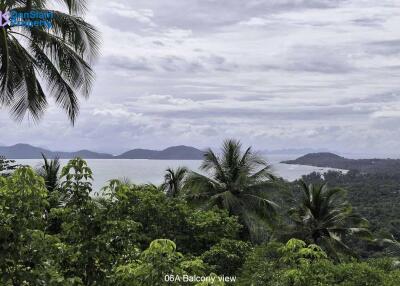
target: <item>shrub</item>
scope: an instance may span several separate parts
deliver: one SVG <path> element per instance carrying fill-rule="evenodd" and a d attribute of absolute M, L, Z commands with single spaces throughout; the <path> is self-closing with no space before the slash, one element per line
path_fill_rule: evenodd
<path fill-rule="evenodd" d="M 235 275 L 242 266 L 245 261 L 247 255 L 251 249 L 250 244 L 246 242 L 242 241 L 235 240 L 223 239 L 209 250 L 202 255 L 202 259 L 211 266 L 214 272 L 220 275 Z"/>

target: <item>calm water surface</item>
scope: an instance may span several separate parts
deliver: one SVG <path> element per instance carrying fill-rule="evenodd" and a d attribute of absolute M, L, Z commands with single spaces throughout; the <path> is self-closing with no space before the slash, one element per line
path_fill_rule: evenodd
<path fill-rule="evenodd" d="M 151 183 L 158 184 L 162 182 L 165 170 L 169 167 L 175 168 L 179 166 L 184 166 L 197 172 L 202 161 L 192 160 L 128 160 L 100 159 L 89 159 L 87 161 L 89 166 L 92 170 L 94 175 L 94 181 L 93 185 L 95 190 L 99 190 L 111 179 L 126 178 L 135 183 Z M 308 174 L 315 171 L 322 172 L 329 170 L 329 168 L 323 168 L 307 166 L 282 164 L 278 162 L 286 160 L 294 159 L 298 156 L 288 155 L 272 155 L 267 157 L 272 165 L 274 174 L 291 181 L 299 178 L 303 175 Z M 35 167 L 39 166 L 43 161 L 39 159 L 31 160 L 16 160 L 18 164 L 28 165 Z M 69 161 L 67 160 L 61 160 L 63 166 Z"/>

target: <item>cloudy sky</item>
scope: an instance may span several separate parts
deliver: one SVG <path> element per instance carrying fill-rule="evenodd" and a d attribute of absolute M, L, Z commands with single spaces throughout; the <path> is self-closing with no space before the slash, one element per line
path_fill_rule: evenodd
<path fill-rule="evenodd" d="M 155 148 L 159 149 L 172 145 L 185 144 L 199 147 L 218 146 L 224 138 L 237 138 L 260 149 L 304 148 L 321 148 L 348 153 L 399 154 L 400 129 L 400 2 L 380 0 L 120 0 L 92 0 L 86 18 L 102 32 L 102 54 L 95 67 L 97 79 L 90 99 L 81 101 L 81 112 L 75 127 L 71 126 L 65 114 L 56 107 L 51 107 L 42 121 L 37 124 L 29 120 L 19 123 L 11 121 L 6 110 L 0 110 L 1 143 L 7 145 L 24 142 L 59 150 L 75 150 L 84 148 L 115 153 L 138 147 Z"/>

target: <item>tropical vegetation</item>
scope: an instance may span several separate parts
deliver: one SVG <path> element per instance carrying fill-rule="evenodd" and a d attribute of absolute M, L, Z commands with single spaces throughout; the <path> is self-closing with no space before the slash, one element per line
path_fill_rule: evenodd
<path fill-rule="evenodd" d="M 175 197 L 179 196 L 181 193 L 183 188 L 185 177 L 188 173 L 188 169 L 184 167 L 180 167 L 175 170 L 171 168 L 167 168 L 164 178 L 164 183 L 160 187 L 164 189 L 168 196 Z"/>
<path fill-rule="evenodd" d="M 343 241 L 346 237 L 351 236 L 360 235 L 369 236 L 368 226 L 368 222 L 358 215 L 353 213 L 351 206 L 345 199 L 345 190 L 338 188 L 328 188 L 327 184 L 315 185 L 311 184 L 307 185 L 304 181 L 300 181 L 302 192 L 300 200 L 294 208 L 290 209 L 288 213 L 293 224 L 289 226 L 292 230 L 291 236 L 300 238 L 305 241 L 311 244 L 322 245 L 330 254 L 335 255 L 339 249 L 345 252 L 351 252 L 351 250 Z"/>
<path fill-rule="evenodd" d="M 244 227 L 244 235 L 248 235 L 253 241 L 266 239 L 268 223 L 276 213 L 277 204 L 268 199 L 268 191 L 277 187 L 269 166 L 263 158 L 252 152 L 251 146 L 243 151 L 241 143 L 235 140 L 226 140 L 223 144 L 220 156 L 216 154 L 210 149 L 205 153 L 203 162 L 200 168 L 206 175 L 195 172 L 191 172 L 186 180 L 187 198 L 192 201 L 197 202 L 207 208 L 217 207 L 221 209 L 225 209 L 229 214 L 237 216 Z"/>
<path fill-rule="evenodd" d="M 368 213 L 358 206 L 353 208 L 342 188 L 330 187 L 332 174 L 325 176 L 329 183 L 316 174 L 305 176 L 302 180 L 290 183 L 271 175 L 268 163 L 249 148 L 242 151 L 240 141 L 227 140 L 218 154 L 209 149 L 205 156 L 200 174 L 183 168 L 167 170 L 164 185 L 139 185 L 121 180 L 111 180 L 98 195 L 92 187 L 93 174 L 86 162 L 78 157 L 61 168 L 59 160 L 44 157 L 42 166 L 35 170 L 3 159 L 1 166 L 15 166 L 0 177 L 0 285 L 83 285 L 87 286 L 102 285 L 157 285 L 269 285 L 284 286 L 377 285 L 396 286 L 400 280 L 398 234 L 386 232 L 385 236 L 379 225 L 370 227 L 359 213 Z M 340 180 L 349 184 L 344 173 Z M 360 177 L 349 174 L 360 181 Z"/>
<path fill-rule="evenodd" d="M 15 161 L 0 157 L 0 286 L 155 286 L 174 285 L 221 286 L 225 285 L 320 286 L 340 285 L 345 286 L 371 285 L 398 286 L 400 279 L 400 173 L 389 167 L 382 173 L 367 173 L 376 169 L 376 162 L 357 162 L 339 159 L 341 165 L 356 166 L 362 171 L 330 172 L 323 175 L 314 173 L 294 182 L 288 182 L 273 175 L 270 165 L 250 147 L 244 149 L 238 140 L 224 141 L 221 152 L 206 151 L 199 173 L 183 167 L 167 169 L 161 185 L 140 185 L 124 180 L 111 180 L 98 194 L 93 188 L 93 173 L 85 160 L 75 158 L 62 167 L 58 158 L 43 157 L 43 164 L 36 169 L 18 165 Z M 95 28 L 84 20 L 87 0 L 59 0 L 60 10 L 49 10 L 53 3 L 45 0 L 2 0 L 0 4 L 0 12 L 52 12 L 51 27 L 0 25 L 0 107 L 7 107 L 18 121 L 28 114 L 36 121 L 44 115 L 50 96 L 66 112 L 71 122 L 75 122 L 79 109 L 79 96 L 88 97 L 94 76 L 91 64 L 98 54 L 99 35 Z"/>

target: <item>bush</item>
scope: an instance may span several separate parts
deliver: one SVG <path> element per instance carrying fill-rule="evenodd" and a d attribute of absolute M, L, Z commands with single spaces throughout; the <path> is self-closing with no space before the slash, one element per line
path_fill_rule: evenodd
<path fill-rule="evenodd" d="M 177 252 L 175 243 L 169 240 L 162 239 L 152 241 L 149 248 L 142 252 L 139 259 L 127 264 L 117 266 L 112 277 L 112 285 L 121 286 L 129 286 L 133 285 L 142 286 L 155 285 L 153 286 L 170 285 L 181 285 L 185 284 L 182 280 L 184 274 L 202 276 L 206 275 L 204 271 L 206 267 L 200 259 L 186 259 L 181 253 Z M 195 283 L 189 284 L 187 285 L 192 285 Z"/>
<path fill-rule="evenodd" d="M 207 211 L 194 209 L 187 204 L 185 200 L 169 198 L 162 192 L 151 186 L 139 186 L 116 185 L 108 187 L 108 191 L 114 199 L 109 202 L 110 215 L 116 219 L 120 220 L 126 218 L 141 224 L 141 234 L 139 243 L 142 248 L 146 247 L 150 242 L 156 239 L 161 238 L 169 239 L 176 242 L 178 246 L 178 250 L 184 253 L 190 253 L 193 255 L 200 255 L 222 239 L 224 238 L 233 239 L 237 238 L 241 227 L 236 217 L 230 217 L 225 211 L 217 210 L 211 210 Z"/>
<path fill-rule="evenodd" d="M 355 261 L 335 264 L 334 262 L 328 259 L 326 254 L 318 247 L 314 245 L 307 245 L 303 242 L 298 240 L 292 239 L 284 246 L 273 243 L 257 247 L 250 255 L 244 266 L 239 285 L 245 285 L 297 286 L 376 286 L 391 286 L 398 285 L 400 275 L 400 271 L 396 269 L 392 260 L 374 260 L 362 262 Z"/>
<path fill-rule="evenodd" d="M 205 252 L 202 256 L 202 258 L 207 264 L 211 266 L 214 272 L 220 275 L 234 275 L 242 266 L 245 261 L 246 257 L 251 249 L 250 244 L 243 241 L 223 239 L 209 250 Z"/>

